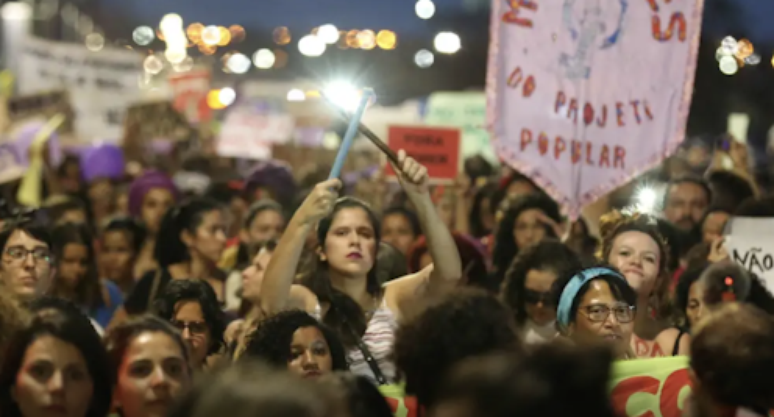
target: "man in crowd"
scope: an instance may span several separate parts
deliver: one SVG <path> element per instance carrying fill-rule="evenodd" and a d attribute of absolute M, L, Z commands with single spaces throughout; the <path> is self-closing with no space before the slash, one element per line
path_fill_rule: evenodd
<path fill-rule="evenodd" d="M 676 227 L 685 232 L 691 232 L 699 225 L 711 201 L 711 191 L 707 183 L 698 178 L 687 177 L 670 181 L 666 190 L 663 208 L 663 214 L 666 219 Z"/>

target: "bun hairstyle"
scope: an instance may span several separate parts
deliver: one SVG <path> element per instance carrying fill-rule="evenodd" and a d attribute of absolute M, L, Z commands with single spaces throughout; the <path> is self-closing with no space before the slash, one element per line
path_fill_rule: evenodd
<path fill-rule="evenodd" d="M 617 209 L 603 215 L 600 219 L 600 234 L 602 243 L 596 256 L 603 262 L 607 263 L 616 238 L 623 233 L 634 231 L 646 234 L 652 238 L 658 245 L 660 258 L 658 276 L 652 293 L 649 307 L 656 311 L 656 317 L 660 319 L 667 319 L 671 317 L 672 306 L 670 302 L 669 291 L 670 280 L 668 267 L 670 250 L 668 244 L 659 231 L 657 218 L 640 213 L 623 213 Z"/>
<path fill-rule="evenodd" d="M 704 299 L 707 304 L 714 305 L 726 302 L 733 302 L 735 301 L 744 302 L 749 299 L 752 289 L 753 276 L 742 267 L 730 261 L 725 261 L 711 265 L 699 278 L 705 287 Z"/>

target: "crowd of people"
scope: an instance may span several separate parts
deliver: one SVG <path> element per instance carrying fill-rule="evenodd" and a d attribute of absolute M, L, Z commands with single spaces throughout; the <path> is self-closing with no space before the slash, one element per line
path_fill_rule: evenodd
<path fill-rule="evenodd" d="M 14 203 L 14 184 L 5 184 L 0 243 L 0 417 L 208 416 L 219 415 L 387 417 L 399 412 L 384 393 L 384 387 L 399 386 L 421 415 L 445 417 L 620 415 L 610 398 L 610 377 L 615 362 L 688 356 L 692 394 L 680 404 L 683 416 L 767 416 L 774 403 L 774 297 L 760 278 L 732 262 L 723 244 L 724 224 L 734 216 L 774 217 L 774 200 L 760 195 L 747 180 L 732 173 L 670 179 L 660 214 L 613 209 L 599 219 L 598 237 L 584 219 L 571 222 L 562 217 L 559 205 L 528 178 L 510 170 L 471 160 L 455 187 L 433 188 L 426 168 L 400 151 L 399 188 L 371 204 L 348 194 L 344 183 L 321 175 L 297 179 L 289 166 L 278 161 L 260 162 L 247 175 L 238 175 L 220 163 L 195 163 L 199 176 L 207 178 L 207 187 L 188 188 L 181 173 L 147 169 L 130 178 L 84 171 L 77 158 L 69 158 L 45 177 L 46 201 L 34 211 Z"/>

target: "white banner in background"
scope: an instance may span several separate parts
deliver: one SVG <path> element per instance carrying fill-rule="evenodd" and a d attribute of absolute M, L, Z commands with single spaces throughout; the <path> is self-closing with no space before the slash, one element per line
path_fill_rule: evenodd
<path fill-rule="evenodd" d="M 75 127 L 77 135 L 86 141 L 101 140 L 119 140 L 122 134 L 124 117 L 127 108 L 141 98 L 138 82 L 143 73 L 141 55 L 125 49 L 106 48 L 98 52 L 92 52 L 83 45 L 32 39 L 28 39 L 23 47 L 19 65 L 18 84 L 22 95 L 62 89 L 69 91 L 70 100 L 76 114 Z"/>
<path fill-rule="evenodd" d="M 488 120 L 498 154 L 513 167 L 528 176 L 555 198 L 574 219 L 581 208 L 632 179 L 669 156 L 683 141 L 690 104 L 700 35 L 703 0 L 493 0 L 491 42 L 487 78 Z"/>
<path fill-rule="evenodd" d="M 733 217 L 726 226 L 725 246 L 732 260 L 759 276 L 764 282 L 769 291 L 774 292 L 774 241 L 772 237 L 774 233 L 774 219 L 768 218 L 755 218 Z"/>
<path fill-rule="evenodd" d="M 253 105 L 248 104 L 235 107 L 226 116 L 217 140 L 216 151 L 220 156 L 263 160 L 272 158 L 272 145 L 289 142 L 294 136 L 295 120 L 290 114 L 273 110 L 262 110 Z"/>

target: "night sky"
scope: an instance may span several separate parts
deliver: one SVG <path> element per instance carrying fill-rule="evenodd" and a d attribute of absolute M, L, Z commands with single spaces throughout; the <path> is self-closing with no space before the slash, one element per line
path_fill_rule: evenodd
<path fill-rule="evenodd" d="M 292 29 L 307 31 L 322 24 L 331 23 L 343 28 L 353 28 L 390 29 L 406 35 L 422 35 L 427 33 L 425 22 L 417 18 L 414 12 L 414 0 L 130 0 L 101 0 L 101 4 L 109 10 L 129 15 L 138 24 L 156 25 L 164 14 L 174 12 L 181 14 L 187 23 L 198 21 L 207 24 L 225 25 L 238 24 L 248 27 L 265 27 L 288 26 Z M 774 0 L 730 0 L 737 4 L 742 22 L 744 35 L 756 42 L 774 43 Z M 706 31 L 719 35 L 733 31 L 735 25 L 725 21 L 723 16 L 713 16 L 705 27 Z M 478 0 L 434 0 L 439 10 L 462 10 L 466 2 L 474 2 Z M 704 0 L 708 5 L 717 0 Z"/>

